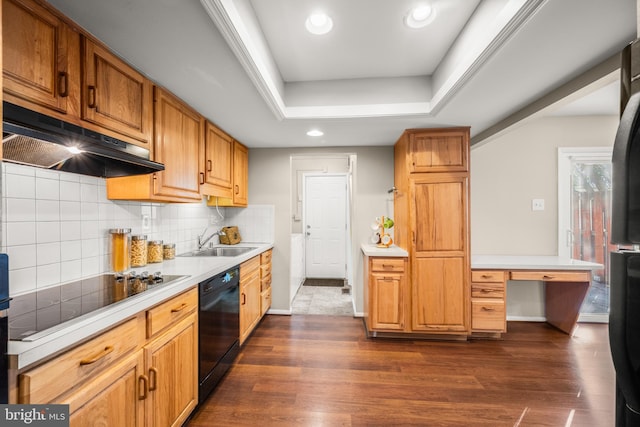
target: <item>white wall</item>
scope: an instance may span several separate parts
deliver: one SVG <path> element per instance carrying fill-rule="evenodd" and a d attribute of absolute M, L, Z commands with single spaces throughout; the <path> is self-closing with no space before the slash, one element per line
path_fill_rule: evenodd
<path fill-rule="evenodd" d="M 532 120 L 485 144 L 471 149 L 471 254 L 557 255 L 558 211 L 557 196 L 557 148 L 564 147 L 612 146 L 619 118 L 608 116 L 551 117 Z M 507 313 L 508 317 L 542 318 L 544 314 L 543 297 L 543 284 L 536 282 L 510 282 L 508 286 L 508 299 Z M 531 201 L 534 197 L 545 199 L 545 211 L 531 211 Z"/>
<path fill-rule="evenodd" d="M 314 148 L 250 149 L 249 158 L 249 199 L 251 203 L 275 205 L 275 233 L 272 274 L 272 312 L 289 312 L 291 295 L 290 279 L 291 269 L 291 220 L 293 212 L 291 195 L 292 187 L 290 156 L 309 155 L 316 153 L 326 157 L 326 153 L 340 153 L 355 154 L 357 158 L 357 166 L 354 172 L 354 187 L 352 240 L 353 242 L 351 254 L 354 262 L 354 282 L 353 293 L 357 313 L 363 310 L 362 291 L 362 260 L 360 245 L 369 241 L 371 218 L 382 215 L 390 215 L 387 190 L 393 186 L 393 146 L 384 147 L 354 147 Z"/>

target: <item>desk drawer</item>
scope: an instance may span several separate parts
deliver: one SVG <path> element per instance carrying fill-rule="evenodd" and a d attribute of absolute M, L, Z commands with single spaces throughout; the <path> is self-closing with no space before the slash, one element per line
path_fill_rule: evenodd
<path fill-rule="evenodd" d="M 510 276 L 510 280 L 529 280 L 534 281 L 557 282 L 590 282 L 591 276 L 590 272 L 584 271 L 569 272 L 567 271 L 511 271 Z"/>
<path fill-rule="evenodd" d="M 371 271 L 380 272 L 404 272 L 405 268 L 405 264 L 406 258 L 387 258 L 371 257 Z"/>
<path fill-rule="evenodd" d="M 504 282 L 496 283 L 478 283 L 472 282 L 472 298 L 488 298 L 505 299 L 505 286 Z"/>
<path fill-rule="evenodd" d="M 472 270 L 472 282 L 505 282 L 505 271 L 497 270 Z"/>
<path fill-rule="evenodd" d="M 504 302 L 498 301 L 472 300 L 472 330 L 485 331 L 502 332 L 506 331 L 506 315 Z"/>

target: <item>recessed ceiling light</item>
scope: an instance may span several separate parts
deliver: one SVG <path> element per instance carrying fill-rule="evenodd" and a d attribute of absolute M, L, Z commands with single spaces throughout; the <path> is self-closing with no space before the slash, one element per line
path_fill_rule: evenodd
<path fill-rule="evenodd" d="M 413 9 L 409 11 L 404 20 L 406 26 L 410 28 L 421 28 L 427 26 L 435 17 L 435 12 L 433 8 L 428 4 L 424 4 Z"/>
<path fill-rule="evenodd" d="M 322 35 L 327 33 L 331 30 L 333 26 L 333 22 L 331 18 L 327 15 L 323 13 L 312 13 L 306 20 L 305 24 L 306 28 L 310 33 L 318 35 Z"/>
<path fill-rule="evenodd" d="M 309 130 L 306 134 L 309 136 L 316 137 L 323 136 L 324 134 L 322 131 L 315 129 L 311 130 Z"/>

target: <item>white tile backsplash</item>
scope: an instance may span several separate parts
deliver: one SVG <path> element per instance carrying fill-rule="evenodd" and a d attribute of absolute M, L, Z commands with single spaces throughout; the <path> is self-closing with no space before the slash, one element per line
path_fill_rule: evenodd
<path fill-rule="evenodd" d="M 176 253 L 188 252 L 196 248 L 198 236 L 207 229 L 207 234 L 225 225 L 238 225 L 243 242 L 274 242 L 275 207 L 271 205 L 251 205 L 246 208 L 219 208 L 225 218 L 221 220 L 215 208 L 209 207 L 205 203 L 170 204 L 118 201 L 106 199 L 106 180 L 99 178 L 6 163 L 2 163 L 2 252 L 9 253 L 10 281 L 10 292 L 12 296 L 111 271 L 109 228 L 132 228 L 132 234 L 146 234 L 148 239 L 176 243 Z M 142 222 L 143 214 L 149 218 L 148 222 Z"/>

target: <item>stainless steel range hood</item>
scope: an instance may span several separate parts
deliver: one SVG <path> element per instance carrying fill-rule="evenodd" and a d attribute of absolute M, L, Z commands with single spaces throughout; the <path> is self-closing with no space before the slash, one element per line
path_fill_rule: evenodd
<path fill-rule="evenodd" d="M 7 102 L 3 102 L 3 119 L 2 160 L 44 168 L 101 177 L 115 177 L 146 174 L 164 170 L 163 164 L 149 160 L 150 154 L 148 149 L 108 136 L 89 130 L 67 122 L 38 113 Z"/>

